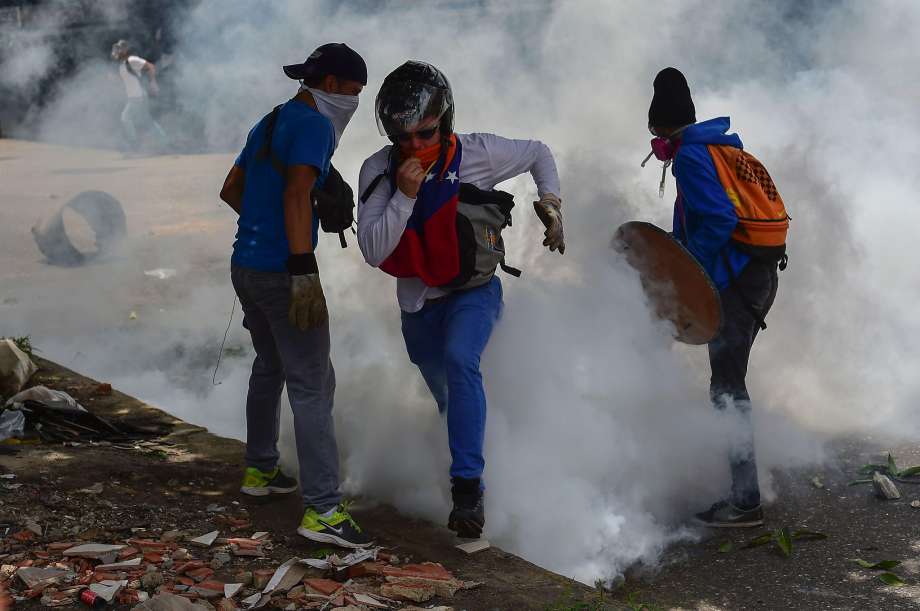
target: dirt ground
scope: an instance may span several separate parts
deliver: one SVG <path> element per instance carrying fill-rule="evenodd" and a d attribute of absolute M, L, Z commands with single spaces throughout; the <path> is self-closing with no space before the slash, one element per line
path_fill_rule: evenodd
<path fill-rule="evenodd" d="M 699 609 L 704 611 L 755 609 L 920 609 L 920 509 L 910 505 L 920 497 L 920 486 L 903 483 L 901 500 L 883 501 L 875 497 L 870 485 L 849 485 L 863 464 L 885 462 L 885 453 L 870 440 L 837 443 L 842 468 L 779 474 L 779 500 L 767 507 L 767 528 L 704 534 L 700 543 L 676 546 L 668 550 L 660 567 L 634 567 L 616 590 L 603 592 L 566 579 L 495 548 L 469 556 L 453 548 L 454 536 L 441 526 L 403 517 L 390 507 L 358 502 L 353 509 L 358 520 L 375 533 L 387 551 L 411 562 L 438 561 L 461 580 L 483 582 L 477 589 L 459 591 L 448 603 L 456 609 L 485 610 Z M 247 536 L 256 531 L 270 531 L 272 546 L 263 559 L 236 558 L 214 576 L 229 583 L 239 571 L 276 567 L 287 558 L 320 556 L 327 551 L 305 542 L 292 531 L 302 511 L 297 495 L 262 500 L 238 494 L 243 445 L 185 423 L 117 391 L 107 397 L 93 396 L 97 382 L 41 359 L 41 368 L 31 382 L 68 391 L 96 415 L 151 431 L 150 445 L 0 445 L 0 472 L 17 475 L 0 486 L 0 520 L 16 528 L 32 518 L 46 529 L 43 537 L 24 545 L 6 537 L 2 553 L 26 554 L 54 541 L 114 542 L 142 536 L 155 539 L 178 529 L 188 539 L 219 528 L 224 536 Z M 774 543 L 748 549 L 743 546 L 762 533 L 783 527 L 826 534 L 826 540 L 794 541 L 791 556 L 786 557 Z M 900 587 L 889 587 L 878 578 L 879 572 L 861 568 L 853 559 L 870 561 L 897 560 L 902 564 L 891 570 L 907 584 Z M 920 447 L 890 448 L 901 467 L 920 463 Z M 249 522 L 237 533 L 224 533 L 233 520 Z M 101 493 L 80 492 L 102 483 Z M 190 549 L 197 557 L 208 558 L 208 551 Z M 37 601 L 28 601 L 24 607 L 37 607 Z"/>
<path fill-rule="evenodd" d="M 244 537 L 258 531 L 269 531 L 272 545 L 264 559 L 236 558 L 213 577 L 230 584 L 239 571 L 273 568 L 292 557 L 323 556 L 330 548 L 312 545 L 294 532 L 303 508 L 296 494 L 257 499 L 238 493 L 242 469 L 243 443 L 218 437 L 116 391 L 107 398 L 93 395 L 98 383 L 48 361 L 37 359 L 41 369 L 29 382 L 67 391 L 93 413 L 111 421 L 162 433 L 150 437 L 151 445 L 99 444 L 66 445 L 30 444 L 0 446 L 0 472 L 17 476 L 0 487 L 0 521 L 20 529 L 29 518 L 45 529 L 43 536 L 24 543 L 7 536 L 0 544 L 0 553 L 32 557 L 49 543 L 64 541 L 112 543 L 134 538 L 160 539 L 167 532 L 181 530 L 179 542 L 197 557 L 209 559 L 209 552 L 180 542 L 216 530 L 224 536 Z M 461 580 L 483 583 L 478 588 L 458 591 L 452 600 L 439 601 L 459 609 L 543 609 L 545 605 L 592 595 L 590 588 L 554 574 L 494 547 L 470 556 L 454 548 L 458 541 L 445 527 L 403 517 L 390 507 L 359 502 L 351 508 L 357 520 L 376 535 L 378 544 L 405 562 L 439 562 Z M 236 532 L 227 532 L 232 519 L 250 523 Z M 102 483 L 101 493 L 80 492 Z M 25 608 L 38 607 L 38 600 L 21 603 Z M 315 570 L 309 576 L 322 577 L 322 571 Z"/>

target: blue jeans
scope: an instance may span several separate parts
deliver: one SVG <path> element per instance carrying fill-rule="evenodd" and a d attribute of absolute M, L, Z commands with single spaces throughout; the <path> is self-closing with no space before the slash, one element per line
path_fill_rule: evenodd
<path fill-rule="evenodd" d="M 449 442 L 452 459 L 450 476 L 472 479 L 480 478 L 484 468 L 483 450 L 486 415 L 486 401 L 480 369 L 480 359 L 502 310 L 502 287 L 499 279 L 495 276 L 486 285 L 450 294 L 440 299 L 429 301 L 418 313 L 402 313 L 402 330 L 410 360 L 417 365 L 442 414 L 446 411 Z"/>
<path fill-rule="evenodd" d="M 287 272 L 263 272 L 232 266 L 231 279 L 244 313 L 244 325 L 250 332 L 256 354 L 252 367 L 246 406 L 247 434 L 245 464 L 269 472 L 277 465 L 279 454 L 278 448 L 281 392 L 285 384 L 292 409 L 299 467 L 299 480 L 304 503 L 322 513 L 340 503 L 338 454 L 332 415 L 335 377 L 330 357 L 329 325 L 305 331 L 299 330 L 288 322 L 290 280 Z"/>

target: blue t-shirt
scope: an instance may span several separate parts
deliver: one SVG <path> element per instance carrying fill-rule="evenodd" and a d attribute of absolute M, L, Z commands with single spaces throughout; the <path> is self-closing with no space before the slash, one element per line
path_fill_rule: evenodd
<path fill-rule="evenodd" d="M 270 158 L 256 159 L 257 155 L 266 138 L 267 117 L 262 119 L 249 133 L 246 144 L 234 164 L 245 172 L 244 189 L 241 210 L 231 264 L 260 271 L 274 272 L 285 271 L 289 250 L 284 221 L 283 193 L 285 186 L 284 179 L 273 166 Z M 285 165 L 308 165 L 317 168 L 319 175 L 313 188 L 320 188 L 325 181 L 334 149 L 334 130 L 330 121 L 306 103 L 290 100 L 282 106 L 276 120 L 272 144 L 273 154 Z M 313 219 L 312 238 L 314 248 L 317 244 L 319 221 L 314 213 Z"/>

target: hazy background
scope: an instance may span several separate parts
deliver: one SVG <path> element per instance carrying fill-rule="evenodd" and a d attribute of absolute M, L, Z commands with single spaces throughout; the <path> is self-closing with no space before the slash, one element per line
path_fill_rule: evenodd
<path fill-rule="evenodd" d="M 770 169 L 791 214 L 788 269 L 780 275 L 779 296 L 754 350 L 748 382 L 753 397 L 761 484 L 772 499 L 770 470 L 831 460 L 823 448 L 827 438 L 854 433 L 914 438 L 920 433 L 916 302 L 919 286 L 911 249 L 920 215 L 916 206 L 920 41 L 920 6 L 910 2 L 561 2 L 258 2 L 218 0 L 181 5 L 167 18 L 170 95 L 176 100 L 170 126 L 178 151 L 237 152 L 253 122 L 297 90 L 279 69 L 327 41 L 344 41 L 366 57 L 370 81 L 333 161 L 354 184 L 362 160 L 384 144 L 373 121 L 373 98 L 384 75 L 410 57 L 440 66 L 453 83 L 458 129 L 542 140 L 554 150 L 562 178 L 567 250 L 562 258 L 541 248 L 542 228 L 530 210 L 536 189 L 526 176 L 505 185 L 518 196 L 514 227 L 507 232 L 509 263 L 525 270 L 522 279 L 503 277 L 506 308 L 482 361 L 490 407 L 487 434 L 487 536 L 499 545 L 556 571 L 581 579 L 612 578 L 638 559 L 653 564 L 669 541 L 694 535 L 682 526 L 690 512 L 708 506 L 727 486 L 726 446 L 735 422 L 709 408 L 706 349 L 672 345 L 665 327 L 649 319 L 636 278 L 607 246 L 617 225 L 634 218 L 669 224 L 675 184 L 669 176 L 665 200 L 657 198 L 658 164 L 638 168 L 648 151 L 647 112 L 655 73 L 669 64 L 682 70 L 690 82 L 699 120 L 728 115 L 745 144 Z M 129 215 L 130 244 L 118 258 L 66 272 L 39 265 L 0 283 L 0 336 L 30 333 L 44 354 L 222 434 L 244 438 L 243 406 L 251 348 L 237 309 L 217 387 L 210 378 L 233 298 L 228 269 L 235 218 L 215 197 L 233 156 L 137 160 L 145 175 L 144 187 L 117 193 L 104 176 L 83 180 L 84 188 L 113 189 L 128 207 L 144 198 L 144 214 Z M 393 280 L 365 265 L 355 244 L 342 252 L 335 236 L 322 236 L 319 258 L 332 321 L 333 357 L 338 376 L 337 421 L 348 492 L 396 504 L 401 510 L 445 523 L 449 508 L 447 434 L 402 342 Z M 67 145 L 118 146 L 121 88 L 106 57 L 113 38 L 99 41 L 97 54 L 55 78 L 21 135 Z M 37 37 L 0 29 L 4 41 L 0 86 L 21 95 L 59 65 L 60 50 Z M 0 227 L 0 249 L 11 270 L 22 269 L 13 260 L 39 261 L 36 250 L 7 224 Z M 192 213 L 209 231 L 170 232 L 149 225 L 173 226 Z M 27 177 L 1 170 L 8 194 L 40 176 L 41 164 Z M 114 1 L 105 14 L 116 25 L 139 16 Z M 178 272 L 162 282 L 141 272 L 164 266 Z M 55 155 L 81 160 L 80 149 L 59 149 Z M 285 435 L 285 464 L 292 465 L 292 439 Z M 145 29 L 116 35 L 151 41 Z"/>

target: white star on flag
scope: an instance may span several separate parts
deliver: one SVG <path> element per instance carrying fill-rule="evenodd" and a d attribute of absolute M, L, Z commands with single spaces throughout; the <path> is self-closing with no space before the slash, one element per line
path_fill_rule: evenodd
<path fill-rule="evenodd" d="M 455 182 L 460 179 L 459 178 L 455 171 L 449 171 L 446 176 L 445 178 L 453 183 L 454 182 Z"/>
<path fill-rule="evenodd" d="M 425 177 L 424 182 L 427 182 L 435 177 L 435 175 L 432 171 L 432 173 L 428 173 Z"/>

